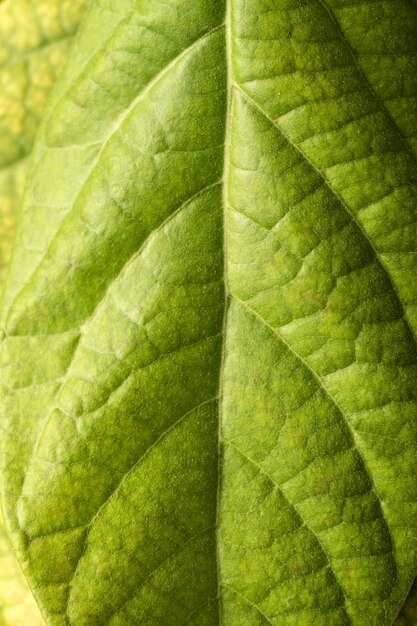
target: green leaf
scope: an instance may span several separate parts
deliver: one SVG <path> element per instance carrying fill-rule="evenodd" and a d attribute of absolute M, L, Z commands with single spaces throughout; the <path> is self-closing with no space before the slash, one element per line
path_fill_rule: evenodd
<path fill-rule="evenodd" d="M 3 280 L 10 253 L 10 243 L 14 233 L 16 216 L 26 174 L 28 157 L 33 144 L 35 135 L 51 89 L 66 59 L 70 43 L 88 0 L 66 0 L 59 2 L 55 0 L 4 0 L 0 7 L 0 220 L 2 225 L 0 237 L 0 286 Z"/>
<path fill-rule="evenodd" d="M 417 580 L 415 580 L 408 596 L 395 622 L 395 626 L 416 626 L 417 622 Z"/>
<path fill-rule="evenodd" d="M 3 441 L 3 501 L 12 542 L 49 624 L 56 626 L 155 624 L 326 626 L 392 624 L 411 586 L 417 557 L 417 451 L 416 114 L 417 12 L 414 2 L 331 0 L 182 0 L 96 0 L 87 18 L 72 58 L 47 113 L 31 168 L 4 305 L 1 356 L 5 434 Z"/>
<path fill-rule="evenodd" d="M 34 136 L 51 89 L 67 57 L 69 45 L 86 5 L 85 0 L 66 2 L 51 0 L 32 2 L 25 0 L 8 0 L 0 4 L 0 291 L 2 290 L 5 271 L 9 257 L 14 233 L 16 216 L 26 175 L 28 156 L 34 140 Z M 5 626 L 39 626 L 44 623 L 37 606 L 18 565 L 8 541 L 0 513 L 0 623 Z"/>

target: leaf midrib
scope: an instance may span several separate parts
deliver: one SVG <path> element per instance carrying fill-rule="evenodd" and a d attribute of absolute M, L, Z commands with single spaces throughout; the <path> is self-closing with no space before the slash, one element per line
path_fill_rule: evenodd
<path fill-rule="evenodd" d="M 193 47 L 212 33 L 225 27 L 227 44 L 228 88 L 226 119 L 226 130 L 224 160 L 224 179 L 223 183 L 224 203 L 224 254 L 225 258 L 224 267 L 225 302 L 223 328 L 222 364 L 219 371 L 219 391 L 220 403 L 219 407 L 218 462 L 217 515 L 216 519 L 217 547 L 217 566 L 219 617 L 219 622 L 222 622 L 221 605 L 221 579 L 219 565 L 219 539 L 218 534 L 220 527 L 220 520 L 219 516 L 221 489 L 221 461 L 222 457 L 221 450 L 222 445 L 221 422 L 222 375 L 225 355 L 226 339 L 227 312 L 231 297 L 242 304 L 263 323 L 271 329 L 304 366 L 308 368 L 339 412 L 349 429 L 355 442 L 355 434 L 345 414 L 324 386 L 321 379 L 301 356 L 293 350 L 276 329 L 271 326 L 250 307 L 234 295 L 229 288 L 227 277 L 227 241 L 226 224 L 227 200 L 230 138 L 229 133 L 231 122 L 231 106 L 233 89 L 238 89 L 252 105 L 258 109 L 282 134 L 289 144 L 293 146 L 302 157 L 320 176 L 330 191 L 349 214 L 351 219 L 355 222 L 364 237 L 373 250 L 376 260 L 383 270 L 389 281 L 416 345 L 416 336 L 407 319 L 407 312 L 401 301 L 395 285 L 388 270 L 373 243 L 361 226 L 356 217 L 334 189 L 324 173 L 317 168 L 304 153 L 287 135 L 277 121 L 272 120 L 258 103 L 234 80 L 231 47 L 232 30 L 231 25 L 231 0 L 226 0 L 227 12 L 226 22 L 219 25 L 209 31 L 185 49 L 158 73 L 152 80 L 132 102 L 119 118 L 104 142 L 90 171 L 81 188 L 80 193 L 100 159 L 102 153 L 110 139 L 133 109 L 140 98 L 146 93 Z M 152 231 L 141 246 L 110 282 L 105 294 L 97 304 L 96 308 L 87 319 L 84 324 L 88 322 L 106 297 L 108 290 L 116 279 L 124 270 L 129 261 L 138 255 L 148 239 L 156 233 L 163 227 L 163 223 Z M 368 476 L 375 490 L 374 483 L 370 472 L 366 465 L 365 460 L 361 455 Z M 92 519 L 90 525 L 109 500 L 106 500 Z M 176 215 L 193 197 L 181 205 L 175 212 Z M 26 286 L 36 274 L 36 268 L 25 285 Z M 319 0 L 325 9 L 329 11 L 323 0 Z M 379 502 L 383 506 L 381 499 L 375 491 Z M 154 443 L 152 447 L 158 444 L 160 437 Z M 199 191 L 196 195 L 203 193 L 205 189 Z M 77 352 L 76 347 L 73 354 L 73 359 Z M 72 360 L 66 372 L 70 370 Z M 173 218 L 172 213 L 167 219 Z M 267 616 L 259 612 L 268 620 Z M 407 142 L 408 152 L 410 150 Z M 209 187 L 219 184 L 215 183 Z M 332 15 L 333 20 L 337 19 Z M 44 254 L 47 254 L 49 247 Z M 397 127 L 398 132 L 402 135 Z"/>
<path fill-rule="evenodd" d="M 231 4 L 233 0 L 226 0 L 227 9 L 226 28 L 226 59 L 228 71 L 228 90 L 226 122 L 225 152 L 224 167 L 225 172 L 224 197 L 224 228 L 225 288 L 225 320 L 227 320 L 227 306 L 231 298 L 243 305 L 248 311 L 273 332 L 302 365 L 307 369 L 332 403 L 348 429 L 354 446 L 361 459 L 365 471 L 381 509 L 382 516 L 388 530 L 397 578 L 397 567 L 391 530 L 385 516 L 383 502 L 377 491 L 371 472 L 361 451 L 357 444 L 355 432 L 343 410 L 326 388 L 320 377 L 300 354 L 294 350 L 275 328 L 246 303 L 232 293 L 228 284 L 227 275 L 227 247 L 226 218 L 228 207 L 227 201 L 230 139 L 229 131 L 231 124 L 231 103 L 233 95 L 233 88 L 239 90 L 250 104 L 256 108 L 273 126 L 279 130 L 288 144 L 292 146 L 313 171 L 317 173 L 325 185 L 354 222 L 363 237 L 370 247 L 378 264 L 387 278 L 395 296 L 398 305 L 403 314 L 404 319 L 413 339 L 414 344 L 417 350 L 416 335 L 408 319 L 407 312 L 401 301 L 398 291 L 388 269 L 381 258 L 375 246 L 356 217 L 333 187 L 324 173 L 315 166 L 300 147 L 293 142 L 278 121 L 274 121 L 258 103 L 236 81 L 233 73 Z M 329 15 L 336 28 L 339 35 L 353 59 L 354 65 L 358 71 L 371 95 L 375 99 L 398 133 L 406 151 L 413 159 L 417 163 L 416 157 L 405 138 L 387 109 L 383 101 L 377 95 L 360 67 L 354 52 L 342 31 L 336 17 L 323 0 L 319 0 L 320 4 Z M 337 583 L 342 591 L 346 613 L 350 624 L 351 620 L 346 604 L 346 596 L 343 591 L 343 587 L 317 534 L 312 531 L 318 542 L 335 577 Z M 221 385 L 220 383 L 219 424 L 219 446 L 222 446 L 221 427 L 222 416 L 221 412 L 222 400 Z M 219 622 L 221 625 L 221 583 L 218 564 L 219 611 Z M 223 342 L 222 366 L 219 370 L 222 377 L 226 337 L 224 331 Z M 217 496 L 217 505 L 219 509 L 221 493 L 221 478 L 219 484 Z M 260 613 L 264 617 L 269 621 L 267 617 L 257 606 L 253 605 Z M 220 529 L 220 524 L 217 524 L 217 537 Z M 219 538 L 218 540 L 217 555 L 219 555 Z M 391 588 L 395 586 L 394 580 Z"/>
<path fill-rule="evenodd" d="M 229 172 L 230 128 L 232 105 L 233 72 L 232 57 L 232 31 L 231 27 L 232 21 L 232 0 L 225 0 L 225 50 L 227 70 L 226 78 L 227 98 L 226 96 L 225 128 L 222 201 L 223 205 L 223 241 L 224 289 L 224 310 L 222 326 L 222 350 L 219 371 L 218 394 L 219 398 L 218 409 L 217 458 L 217 470 L 218 474 L 217 481 L 216 506 L 216 566 L 217 588 L 218 620 L 220 625 L 222 621 L 222 589 L 221 574 L 220 535 L 221 520 L 220 516 L 221 506 L 222 476 L 222 462 L 223 452 L 222 431 L 223 387 L 224 371 L 226 352 L 226 340 L 229 299 L 229 290 L 227 270 L 227 235 L 226 228 L 228 207 L 227 202 L 229 180 L 228 176 Z"/>

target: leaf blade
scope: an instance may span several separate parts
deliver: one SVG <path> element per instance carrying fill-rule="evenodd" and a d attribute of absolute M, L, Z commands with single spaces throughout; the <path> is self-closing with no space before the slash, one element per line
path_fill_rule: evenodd
<path fill-rule="evenodd" d="M 28 2 L 3 2 L 0 8 L 0 81 L 1 86 L 0 107 L 3 113 L 0 125 L 0 210 L 1 232 L 0 255 L 0 286 L 3 291 L 3 283 L 12 245 L 16 218 L 27 171 L 28 157 L 34 138 L 36 127 L 46 103 L 47 97 L 66 58 L 71 40 L 84 10 L 84 2 L 62 4 L 56 14 L 53 7 L 40 2 L 35 6 Z M 44 622 L 24 576 L 15 558 L 1 517 L 0 527 L 2 575 L 0 589 L 1 624 L 23 625 L 29 619 L 33 626 L 40 626 Z"/>
<path fill-rule="evenodd" d="M 8 508 L 24 558 L 30 553 L 32 577 L 49 582 L 38 594 L 55 624 L 134 623 L 148 620 L 156 609 L 161 623 L 205 620 L 208 624 L 247 618 L 249 623 L 301 623 L 340 624 L 391 623 L 406 593 L 415 567 L 414 499 L 415 387 L 414 294 L 410 267 L 402 265 L 404 246 L 413 246 L 415 182 L 411 154 L 369 86 L 322 2 L 305 2 L 270 8 L 264 2 L 231 3 L 226 30 L 232 41 L 228 73 L 238 86 L 227 89 L 223 4 L 173 2 L 164 18 L 156 2 L 139 11 L 124 4 L 123 37 L 148 23 L 163 28 L 162 68 L 179 32 L 189 37 L 166 70 L 158 70 L 139 107 L 127 85 L 128 113 L 119 127 L 120 98 L 102 119 L 101 104 L 78 113 L 73 106 L 91 76 L 102 79 L 96 93 L 102 93 L 106 60 L 120 51 L 117 32 L 66 89 L 46 122 L 47 151 L 42 146 L 29 188 L 41 194 L 28 200 L 28 216 L 40 215 L 55 197 L 61 206 L 34 255 L 22 251 L 7 298 L 4 355 L 13 350 L 27 355 L 30 345 L 57 358 L 54 367 L 33 364 L 11 376 L 16 388 L 28 374 L 47 385 L 48 395 L 33 425 L 18 479 L 7 476 Z M 152 467 L 140 475 L 142 453 L 196 403 L 209 402 L 221 392 L 220 504 L 214 479 L 219 458 L 213 427 L 210 443 L 200 449 L 195 432 L 181 460 L 208 453 L 210 469 L 194 483 L 192 471 L 179 470 L 185 481 L 158 500 L 158 482 L 147 497 L 139 490 L 152 474 Z M 217 534 L 196 558 L 208 586 L 201 591 L 191 567 L 192 555 L 176 569 L 187 572 L 191 590 L 177 587 L 168 601 L 170 557 L 163 544 L 169 521 L 175 519 L 171 533 L 185 527 L 199 509 L 206 511 L 203 523 L 184 532 L 191 543 L 218 520 Z M 149 546 L 133 536 L 131 517 L 107 498 L 126 474 L 140 527 L 157 515 L 155 554 L 145 553 Z M 225 327 L 221 224 L 225 208 L 226 291 L 232 300 Z M 303 73 L 314 58 L 317 85 L 331 98 L 316 101 L 312 82 Z M 14 417 L 9 407 L 9 424 L 29 411 L 28 400 L 18 390 Z M 58 164 L 53 174 L 63 185 L 51 195 L 47 184 L 52 165 L 46 151 Z M 308 554 L 308 562 L 282 560 L 291 549 Z M 100 165 L 80 194 L 87 163 Z M 118 450 L 117 417 L 125 437 L 125 446 Z M 156 513 L 146 513 L 142 504 L 155 497 Z M 221 591 L 220 613 L 215 601 L 217 575 Z M 195 29 L 181 31 L 176 20 L 183 19 Z M 276 539 L 287 526 L 291 531 L 282 544 Z M 289 80 L 285 63 L 298 69 Z M 371 170 L 378 183 L 365 186 Z M 64 162 L 75 175 L 63 178 Z M 264 570 L 259 570 L 259 551 L 263 548 Z M 154 587 L 142 579 L 147 567 Z M 223 197 L 217 184 L 224 169 Z M 289 423 L 281 434 L 276 419 Z M 319 433 L 329 419 L 327 439 Z M 158 398 L 157 382 L 168 397 Z M 201 504 L 211 490 L 211 506 Z M 236 493 L 245 501 L 243 517 Z M 290 420 L 298 415 L 304 430 Z M 224 136 L 230 144 L 223 159 Z M 104 560 L 111 575 L 98 566 Z M 77 143 L 86 130 L 85 146 Z M 106 557 L 97 558 L 102 543 Z M 228 109 L 233 90 L 235 105 Z"/>

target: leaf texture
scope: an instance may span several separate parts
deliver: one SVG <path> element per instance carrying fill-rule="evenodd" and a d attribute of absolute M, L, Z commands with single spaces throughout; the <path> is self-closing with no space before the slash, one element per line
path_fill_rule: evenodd
<path fill-rule="evenodd" d="M 408 596 L 395 622 L 395 626 L 415 626 L 417 622 L 417 584 L 416 580 L 415 580 Z"/>
<path fill-rule="evenodd" d="M 5 434 L 3 442 L 3 501 L 12 542 L 49 624 L 60 626 L 152 624 L 330 626 L 392 624 L 410 588 L 417 564 L 417 405 L 416 162 L 415 126 L 417 13 L 413 2 L 330 0 L 164 0 L 96 0 L 87 18 L 72 58 L 49 107 L 34 156 L 3 308 L 2 376 Z"/>
<path fill-rule="evenodd" d="M 28 156 L 31 150 L 35 135 L 51 89 L 59 73 L 66 58 L 71 40 L 86 6 L 87 0 L 66 1 L 58 3 L 53 0 L 42 0 L 36 3 L 29 0 L 5 0 L 0 7 L 0 218 L 2 226 L 0 237 L 0 281 L 3 281 L 10 253 L 10 241 L 13 237 L 19 201 L 22 194 L 27 167 Z"/>
<path fill-rule="evenodd" d="M 11 249 L 17 211 L 26 175 L 28 156 L 32 146 L 36 129 L 40 121 L 50 91 L 67 56 L 70 43 L 86 5 L 85 0 L 74 2 L 56 2 L 46 1 L 33 3 L 26 0 L 7 1 L 0 4 L 0 291 L 3 286 L 4 276 Z M 40 626 L 45 623 L 17 563 L 0 518 L 0 623 L 5 626 Z"/>

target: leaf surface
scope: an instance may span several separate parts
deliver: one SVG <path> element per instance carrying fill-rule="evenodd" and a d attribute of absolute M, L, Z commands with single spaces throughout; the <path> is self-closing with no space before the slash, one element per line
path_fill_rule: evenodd
<path fill-rule="evenodd" d="M 14 233 L 16 217 L 25 179 L 29 155 L 34 141 L 35 135 L 51 89 L 66 59 L 71 40 L 88 0 L 65 1 L 58 3 L 53 0 L 42 0 L 36 3 L 29 0 L 4 0 L 0 6 L 0 218 L 2 226 L 0 237 L 0 281 L 3 281 L 10 253 L 10 242 Z"/>
<path fill-rule="evenodd" d="M 394 622 L 395 626 L 415 626 L 417 622 L 417 581 L 415 580 L 407 598 L 397 618 Z"/>
<path fill-rule="evenodd" d="M 417 351 L 415 79 L 417 12 L 413 2 L 330 0 L 196 0 L 100 1 L 94 3 L 67 70 L 48 110 L 31 168 L 3 310 L 2 377 L 5 419 L 3 500 L 12 541 L 49 623 L 55 626 L 154 624 L 330 626 L 392 625 L 416 572 L 417 531 Z"/>
<path fill-rule="evenodd" d="M 19 202 L 21 198 L 30 150 L 50 91 L 67 57 L 69 45 L 87 3 L 83 0 L 75 2 L 57 2 L 49 0 L 34 3 L 27 0 L 6 0 L 0 4 L 0 292 L 3 286 L 5 271 L 10 254 Z M 39 626 L 44 623 L 32 594 L 13 554 L 1 518 L 0 525 L 0 623 L 5 626 Z"/>

